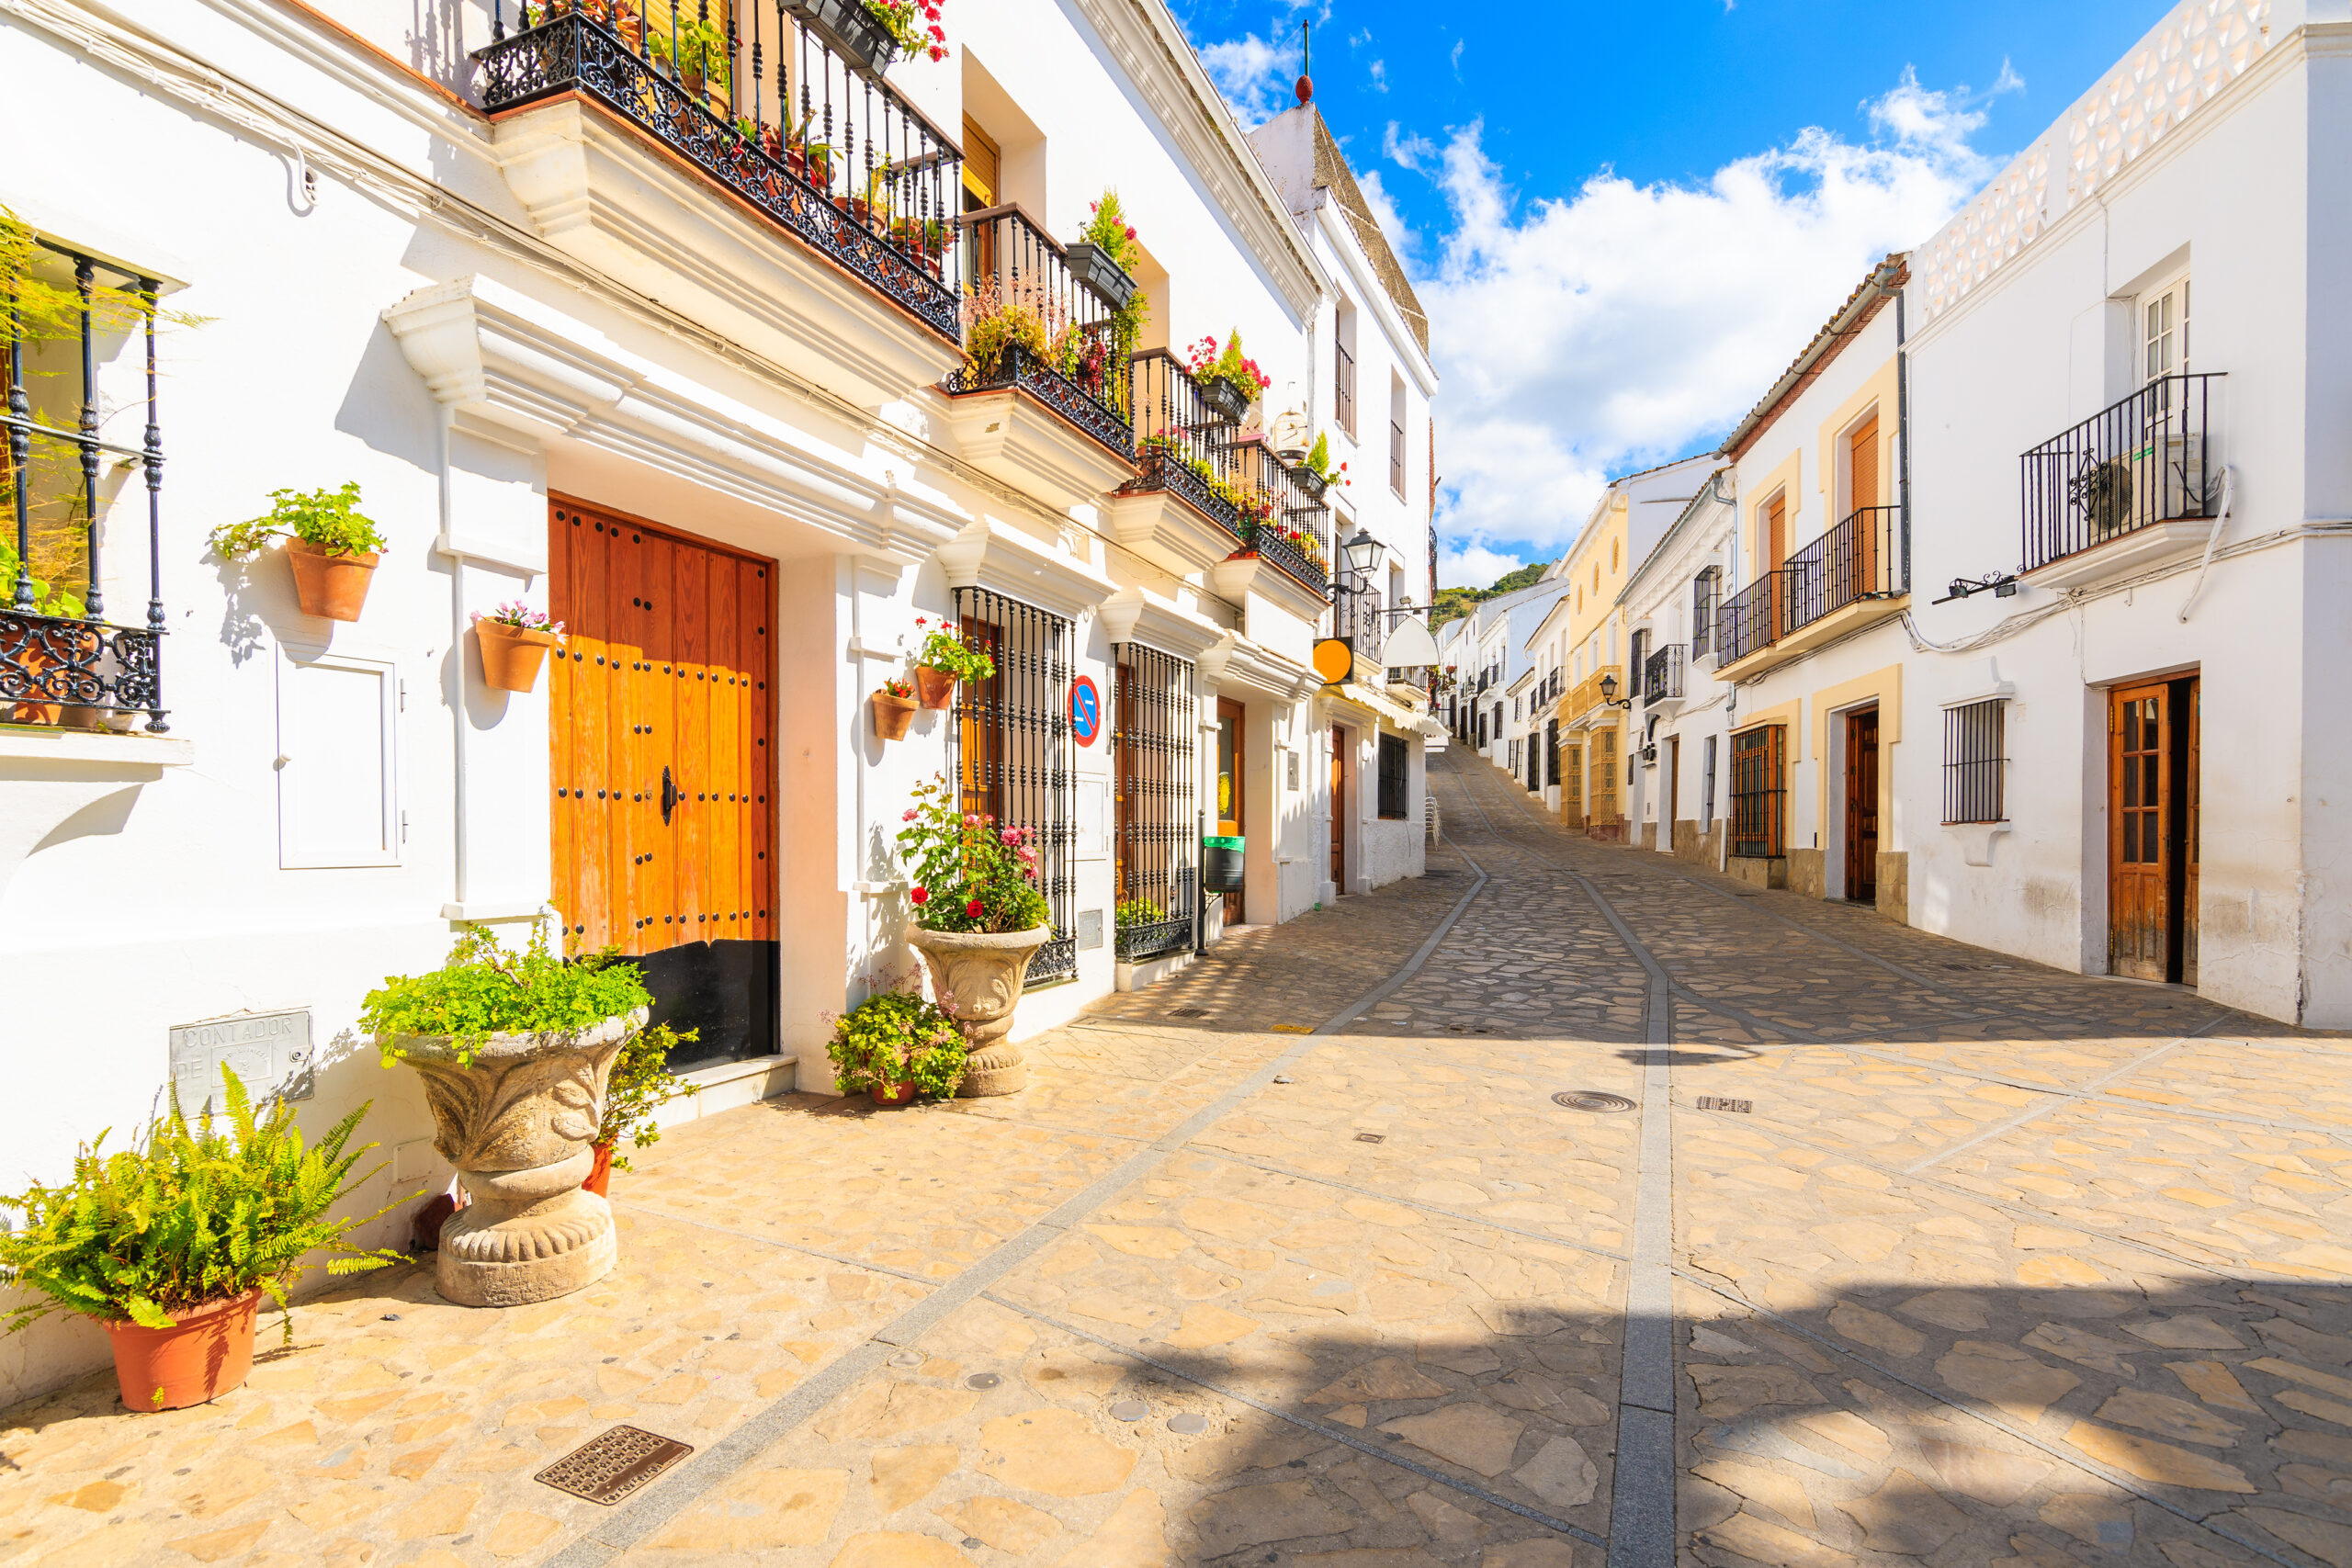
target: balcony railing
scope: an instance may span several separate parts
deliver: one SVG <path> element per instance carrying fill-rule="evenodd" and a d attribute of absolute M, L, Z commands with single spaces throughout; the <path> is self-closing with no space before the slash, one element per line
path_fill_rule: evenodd
<path fill-rule="evenodd" d="M 959 218 L 964 339 L 970 359 L 944 383 L 951 394 L 1018 388 L 1035 396 L 1122 459 L 1134 460 L 1135 446 L 1126 409 L 1130 394 L 1126 365 L 1116 363 L 1111 310 L 1090 289 L 1080 285 L 1063 248 L 1017 206 L 999 206 Z"/>
<path fill-rule="evenodd" d="M 1661 701 L 1679 698 L 1683 695 L 1684 651 L 1680 644 L 1668 644 L 1648 656 L 1643 674 L 1643 694 L 1645 706 Z"/>
<path fill-rule="evenodd" d="M 1273 454 L 1261 435 L 1235 444 L 1236 481 L 1242 493 L 1245 546 L 1317 593 L 1329 592 L 1329 554 L 1325 536 L 1329 513 L 1327 506 L 1297 472 Z"/>
<path fill-rule="evenodd" d="M 1336 634 L 1349 639 L 1359 661 L 1368 665 L 1380 663 L 1390 617 L 1384 613 L 1381 592 L 1366 581 L 1362 587 L 1350 583 L 1349 591 L 1338 596 L 1335 616 Z M 1340 569 L 1351 580 L 1358 577 L 1343 565 Z"/>
<path fill-rule="evenodd" d="M 2023 570 L 2030 570 L 2154 524 L 2211 518 L 2218 497 L 2222 463 L 2212 422 L 2221 373 L 2161 377 L 2098 414 L 2022 455 Z"/>
<path fill-rule="evenodd" d="M 1623 671 L 1621 666 L 1613 663 L 1596 669 L 1571 689 L 1562 716 L 1565 719 L 1573 720 L 1600 705 L 1605 699 L 1601 690 L 1601 683 L 1604 679 L 1615 680 L 1622 689 Z"/>
<path fill-rule="evenodd" d="M 1780 573 L 1770 571 L 1722 602 L 1715 627 L 1720 651 L 1720 664 L 1725 667 L 1779 639 L 1775 606 L 1780 590 Z"/>
<path fill-rule="evenodd" d="M 1862 508 L 1788 558 L 1782 568 L 1781 634 L 1784 636 L 1861 599 L 1892 597 L 1907 591 L 1908 582 L 1901 534 L 1901 508 L 1885 506 Z"/>
<path fill-rule="evenodd" d="M 1162 490 L 1176 495 L 1238 539 L 1243 536 L 1241 492 L 1235 485 L 1230 426 L 1207 407 L 1196 381 L 1172 355 L 1161 348 L 1134 356 L 1130 394 L 1138 476 L 1121 489 L 1128 493 Z"/>
<path fill-rule="evenodd" d="M 961 152 L 870 68 L 832 46 L 794 5 L 778 4 L 764 28 L 759 0 L 726 12 L 724 43 L 715 42 L 708 23 L 681 21 L 678 6 L 633 0 L 515 0 L 514 33 L 507 32 L 505 0 L 492 0 L 492 43 L 474 53 L 481 104 L 495 115 L 571 92 L 593 98 L 671 149 L 713 180 L 947 338 L 958 336 L 958 302 L 949 253 L 961 180 Z"/>

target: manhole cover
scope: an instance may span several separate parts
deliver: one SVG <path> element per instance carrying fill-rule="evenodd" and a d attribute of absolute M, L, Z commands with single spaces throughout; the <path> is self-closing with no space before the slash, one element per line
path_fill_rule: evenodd
<path fill-rule="evenodd" d="M 536 1481 L 601 1505 L 615 1505 L 693 1451 L 693 1447 L 630 1426 L 617 1426 L 594 1438 L 536 1474 Z"/>
<path fill-rule="evenodd" d="M 1744 1099 L 1732 1099 L 1709 1096 L 1699 1096 L 1696 1102 L 1698 1110 L 1741 1113 L 1752 1113 L 1753 1107 L 1752 1100 Z"/>
<path fill-rule="evenodd" d="M 1609 1113 L 1631 1111 L 1635 1109 L 1634 1102 L 1622 1096 L 1602 1091 L 1577 1090 L 1557 1092 L 1551 1097 L 1555 1102 L 1564 1108 L 1590 1112 Z"/>
<path fill-rule="evenodd" d="M 1000 1374 L 989 1372 L 978 1372 L 970 1375 L 965 1380 L 967 1388 L 979 1391 L 990 1390 L 999 1386 L 1001 1381 Z"/>
<path fill-rule="evenodd" d="M 1363 1142 L 1369 1144 L 1380 1144 L 1385 1142 L 1385 1134 L 1367 1133 L 1360 1133 L 1354 1135 L 1355 1141 Z"/>
<path fill-rule="evenodd" d="M 1168 1424 L 1170 1431 L 1183 1435 L 1194 1435 L 1205 1431 L 1207 1425 L 1206 1417 L 1195 1413 L 1184 1413 L 1172 1417 Z"/>
<path fill-rule="evenodd" d="M 1197 1018 L 1208 1016 L 1206 1010 L 1199 1007 L 1182 1007 L 1171 1010 L 1168 1016 L 1175 1018 Z"/>
<path fill-rule="evenodd" d="M 1145 1402 L 1131 1399 L 1116 1402 L 1110 1406 L 1109 1413 L 1114 1418 L 1123 1422 L 1133 1422 L 1141 1420 L 1149 1413 Z"/>

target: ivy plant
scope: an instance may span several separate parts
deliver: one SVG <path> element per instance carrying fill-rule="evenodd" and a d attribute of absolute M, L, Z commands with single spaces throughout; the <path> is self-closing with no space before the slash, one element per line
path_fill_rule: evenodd
<path fill-rule="evenodd" d="M 967 1060 L 967 1044 L 950 1012 L 914 993 L 888 991 L 872 995 L 837 1021 L 827 1050 L 842 1089 L 851 1092 L 911 1082 L 920 1100 L 952 1098 L 963 1079 Z"/>
<path fill-rule="evenodd" d="M 444 967 L 413 976 L 388 976 L 383 987 L 368 994 L 358 1019 L 360 1027 L 375 1035 L 383 1065 L 388 1068 L 408 1054 L 399 1043 L 405 1037 L 447 1037 L 459 1064 L 469 1064 L 493 1034 L 578 1032 L 651 1003 L 638 964 L 623 961 L 613 946 L 568 962 L 551 952 L 544 928 L 537 928 L 522 953 L 504 950 L 486 930 L 476 925 L 462 931 Z"/>
<path fill-rule="evenodd" d="M 333 556 L 379 552 L 390 547 L 374 521 L 357 512 L 361 492 L 356 481 L 346 481 L 340 489 L 300 491 L 288 489 L 271 491 L 272 510 L 261 517 L 219 526 L 208 536 L 215 552 L 227 560 L 245 559 L 258 553 L 273 538 L 290 536 Z"/>

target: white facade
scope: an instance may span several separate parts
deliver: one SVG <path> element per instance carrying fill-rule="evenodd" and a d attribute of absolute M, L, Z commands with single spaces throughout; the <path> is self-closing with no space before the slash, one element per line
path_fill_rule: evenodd
<path fill-rule="evenodd" d="M 1072 976 L 1025 997 L 1017 1029 L 1032 1034 L 1176 962 L 1119 964 L 1111 916 L 1132 838 L 1121 799 L 1117 652 L 1144 648 L 1186 670 L 1193 806 L 1174 837 L 1219 827 L 1219 703 L 1235 705 L 1231 802 L 1249 847 L 1241 919 L 1289 919 L 1324 897 L 1331 816 L 1312 647 L 1330 616 L 1311 563 L 1286 567 L 1143 476 L 1121 438 L 1042 381 L 943 390 L 961 363 L 953 265 L 927 285 L 899 257 L 866 276 L 616 111 L 565 93 L 485 116 L 470 53 L 491 42 L 484 6 L 451 12 L 457 34 L 418 33 L 410 9 L 349 0 L 297 19 L 273 6 L 162 2 L 129 28 L 103 7 L 62 4 L 0 26 L 1 119 L 28 145 L 78 124 L 71 152 L 12 168 L 0 199 L 61 252 L 164 284 L 166 307 L 203 320 L 160 333 L 162 687 L 169 731 L 0 722 L 0 967 L 28 976 L 0 1035 L 15 1093 L 0 1121 L 5 1183 L 61 1177 L 80 1140 L 138 1124 L 172 1073 L 175 1026 L 297 1010 L 308 1015 L 307 1124 L 374 1102 L 360 1133 L 393 1156 L 368 1207 L 447 1180 L 413 1075 L 383 1070 L 353 1021 L 369 987 L 439 963 L 459 921 L 628 937 L 658 916 L 757 950 L 748 971 L 717 970 L 733 1041 L 682 1117 L 831 1079 L 820 1055 L 834 1012 L 910 974 L 907 888 L 889 840 L 910 786 L 950 767 L 953 715 L 924 712 L 903 741 L 877 739 L 866 700 L 933 622 L 995 604 L 1063 622 L 1037 681 L 1047 720 L 1091 681 L 1106 712 L 1091 743 L 1069 737 L 1050 815 L 1065 843 L 1054 901 Z M 1159 0 L 1087 0 L 1075 9 L 1021 2 L 967 11 L 948 61 L 899 63 L 888 77 L 948 140 L 994 148 L 992 197 L 1065 243 L 1114 185 L 1144 243 L 1154 311 L 1143 348 L 1238 331 L 1278 387 L 1314 385 L 1319 330 L 1344 286 L 1231 119 Z M 611 752 L 611 777 L 577 761 L 588 700 L 487 690 L 469 618 L 507 599 L 561 604 L 594 575 L 566 526 L 657 542 L 748 571 L 741 659 L 678 655 L 674 678 L 735 693 L 734 762 Z M 658 911 L 622 866 L 597 910 L 554 902 L 588 874 L 558 848 L 600 808 L 652 810 L 645 768 L 741 767 L 742 787 L 684 808 L 745 860 L 743 907 Z M 390 541 L 357 622 L 304 616 L 276 552 L 241 570 L 208 554 L 206 532 L 266 509 L 267 491 L 353 481 Z M 106 464 L 97 561 L 108 622 L 142 626 L 148 596 L 141 344 L 117 333 L 97 342 L 105 439 L 135 454 Z M 96 1329 L 74 1321 L 0 1344 L 0 1403 L 49 1387 L 107 1356 Z M 1419 871 L 1422 748 L 1412 747 L 1410 849 L 1384 819 L 1357 850 L 1363 885 Z M 575 639 L 564 691 L 593 693 L 595 670 L 653 677 L 615 637 Z M 1407 564 L 1426 558 L 1409 504 L 1382 513 Z M 400 1213 L 367 1240 L 405 1236 Z"/>

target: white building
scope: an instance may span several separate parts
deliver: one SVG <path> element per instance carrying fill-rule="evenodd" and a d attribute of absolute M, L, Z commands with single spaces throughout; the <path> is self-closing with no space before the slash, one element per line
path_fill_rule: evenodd
<path fill-rule="evenodd" d="M 79 1140 L 137 1124 L 167 1080 L 200 1096 L 221 1056 L 300 1096 L 318 1126 L 372 1100 L 361 1134 L 393 1152 L 370 1205 L 447 1180 L 413 1076 L 382 1070 L 353 1021 L 368 987 L 440 963 L 460 921 L 640 955 L 663 1017 L 696 1028 L 702 1111 L 795 1087 L 825 1089 L 830 1015 L 910 973 L 907 886 L 890 841 L 910 786 L 944 773 L 976 807 L 1040 829 L 1056 940 L 1038 956 L 1017 1028 L 1031 1034 L 1190 953 L 1202 833 L 1245 839 L 1245 886 L 1209 902 L 1205 925 L 1291 919 L 1325 895 L 1333 813 L 1312 649 L 1326 628 L 1333 521 L 1269 429 L 1275 405 L 1218 414 L 1166 350 L 1237 331 L 1278 389 L 1323 387 L 1335 310 L 1352 300 L 1363 342 L 1403 353 L 1382 300 L 1334 266 L 1329 219 L 1305 220 L 1230 118 L 1161 0 L 1010 1 L 952 14 L 953 52 L 872 72 L 814 26 L 747 12 L 741 52 L 686 86 L 589 16 L 469 0 L 422 30 L 412 7 L 345 0 L 296 13 L 157 0 L 130 27 L 112 8 L 64 0 L 0 24 L 1 126 L 57 155 L 12 164 L 0 197 L 40 239 L 42 276 L 130 305 L 98 316 L 96 493 L 78 496 L 79 338 L 28 347 L 31 564 L 85 595 L 108 651 L 79 660 L 123 710 L 12 701 L 0 726 L 0 967 L 26 976 L 0 1037 L 15 1089 L 0 1125 L 6 1183 L 62 1176 Z M 237 569 L 207 553 L 208 530 L 262 512 L 270 491 L 349 482 L 390 540 L 357 621 L 301 614 L 278 552 Z M 919 642 L 918 615 L 991 640 L 1001 673 L 895 742 L 877 738 L 867 699 Z M 1066 249 L 1111 186 L 1137 230 L 1150 308 L 1130 382 L 1106 299 Z M 529 694 L 487 688 L 469 617 L 514 598 L 554 610 L 571 640 Z M 105 1360 L 96 1331 L 76 1321 L 8 1341 L 0 1403 Z M 964 316 L 993 295 L 1033 302 L 1066 352 L 966 364 Z M 0 667 L 29 697 L 94 695 L 24 652 L 28 631 L 86 649 L 78 609 L 0 615 Z M 1381 537 L 1408 570 L 1424 557 L 1427 377 L 1407 407 L 1422 430 Z M 1351 883 L 1419 872 L 1419 832 L 1367 840 Z M 1377 735 L 1408 737 L 1405 792 L 1418 813 L 1422 751 L 1404 705 L 1384 696 Z M 151 405 L 136 297 L 152 286 L 167 312 Z M 574 77 L 558 36 L 590 44 L 610 70 Z M 1116 932 L 1114 908 L 1155 902 L 1165 921 Z M 1361 770 L 1384 755 L 1363 717 Z"/>
<path fill-rule="evenodd" d="M 1627 674 L 1644 741 L 1628 806 L 1636 843 L 1718 869 L 1723 865 L 1725 798 L 1723 792 L 1733 688 L 1716 680 L 1717 646 L 1713 634 L 1722 584 L 1730 560 L 1737 515 L 1728 467 L 1715 468 L 1630 578 L 1618 602 L 1627 624 L 1643 632 L 1649 649 L 1643 671 Z"/>

